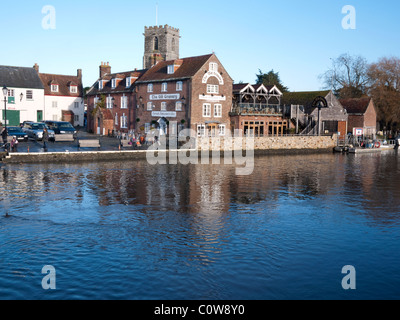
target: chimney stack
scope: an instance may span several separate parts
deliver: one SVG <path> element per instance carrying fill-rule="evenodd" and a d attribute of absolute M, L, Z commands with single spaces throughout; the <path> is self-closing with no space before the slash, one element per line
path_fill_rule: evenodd
<path fill-rule="evenodd" d="M 32 67 L 35 69 L 38 74 L 39 72 L 39 66 L 36 62 L 35 65 Z"/>
<path fill-rule="evenodd" d="M 80 79 L 82 79 L 82 69 L 78 69 L 77 72 L 77 77 Z"/>
<path fill-rule="evenodd" d="M 106 62 L 101 62 L 100 69 L 99 67 L 100 71 L 100 78 L 102 78 L 107 74 L 111 74 L 111 65 L 110 67 L 109 62 L 105 63 Z"/>

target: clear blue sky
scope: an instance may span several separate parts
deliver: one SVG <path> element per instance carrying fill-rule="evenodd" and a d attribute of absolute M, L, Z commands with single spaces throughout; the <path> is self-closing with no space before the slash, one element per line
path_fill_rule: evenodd
<path fill-rule="evenodd" d="M 3 2 L 0 23 L 1 36 L 0 64 L 30 67 L 38 62 L 41 73 L 74 74 L 78 68 L 83 69 L 84 85 L 89 87 L 97 80 L 100 61 L 109 61 L 113 72 L 120 72 L 142 67 L 144 44 L 143 27 L 156 25 L 156 3 L 158 3 L 158 25 L 168 25 L 181 29 L 180 57 L 188 57 L 215 52 L 235 82 L 241 81 L 254 83 L 259 69 L 266 73 L 272 69 L 279 73 L 284 84 L 294 91 L 319 90 L 322 85 L 318 77 L 331 66 L 331 59 L 345 53 L 364 56 L 370 63 L 384 56 L 400 56 L 400 36 L 399 1 L 378 0 L 303 0 L 249 0 L 245 1 L 227 0 L 178 1 L 174 0 L 127 0 L 111 1 L 73 0 L 25 1 L 16 0 Z M 346 5 L 352 5 L 356 10 L 356 30 L 346 30 L 342 28 L 342 8 Z M 43 14 L 41 9 L 46 5 L 52 5 L 56 11 L 56 28 L 52 30 L 42 29 Z"/>

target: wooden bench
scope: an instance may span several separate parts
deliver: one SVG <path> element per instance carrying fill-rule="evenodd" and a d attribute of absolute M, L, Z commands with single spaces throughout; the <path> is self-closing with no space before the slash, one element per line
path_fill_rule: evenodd
<path fill-rule="evenodd" d="M 75 139 L 73 134 L 56 134 L 55 137 L 55 141 L 58 142 L 63 142 L 74 141 Z"/>
<path fill-rule="evenodd" d="M 124 148 L 128 148 L 133 146 L 129 140 L 120 140 L 120 146 Z"/>
<path fill-rule="evenodd" d="M 90 140 L 79 140 L 78 143 L 78 148 L 100 148 L 100 141 L 97 139 L 92 139 Z"/>

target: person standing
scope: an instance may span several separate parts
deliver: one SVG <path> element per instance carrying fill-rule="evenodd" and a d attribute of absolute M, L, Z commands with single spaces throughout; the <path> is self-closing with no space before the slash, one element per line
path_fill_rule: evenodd
<path fill-rule="evenodd" d="M 7 131 L 8 130 L 4 127 L 2 127 L 1 131 L 2 141 L 3 139 L 3 144 L 6 144 L 7 142 L 7 134 L 8 136 Z"/>
<path fill-rule="evenodd" d="M 11 150 L 14 152 L 18 152 L 18 143 L 19 143 L 16 136 L 13 136 L 13 138 L 11 142 Z"/>
<path fill-rule="evenodd" d="M 43 130 L 43 149 L 47 150 L 47 145 L 49 138 L 49 134 L 47 129 L 46 126 Z"/>

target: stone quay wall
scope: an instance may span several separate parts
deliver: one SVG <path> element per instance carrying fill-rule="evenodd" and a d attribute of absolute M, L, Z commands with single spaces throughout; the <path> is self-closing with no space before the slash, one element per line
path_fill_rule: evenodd
<path fill-rule="evenodd" d="M 221 137 L 221 139 L 217 138 L 206 137 L 197 139 L 197 148 L 199 155 L 204 156 L 204 151 L 212 151 L 219 151 L 222 157 L 225 151 L 244 150 L 254 150 L 254 155 L 283 154 L 301 154 L 327 152 L 332 152 L 337 143 L 337 135 L 332 136 L 294 136 L 272 137 L 258 137 L 250 140 L 250 144 L 246 145 L 246 138 L 232 138 L 231 140 Z M 58 163 L 108 161 L 115 161 L 120 160 L 124 161 L 139 160 L 146 160 L 149 152 L 154 153 L 154 151 L 138 150 L 130 151 L 99 151 L 77 152 L 19 153 L 3 153 L 1 158 L 0 163 Z M 156 151 L 169 154 L 170 150 Z M 183 148 L 188 152 L 190 149 Z"/>
<path fill-rule="evenodd" d="M 246 147 L 247 139 L 249 138 L 241 137 L 232 137 L 231 139 L 207 137 L 198 138 L 197 143 L 197 150 L 222 150 L 244 150 L 253 144 L 255 151 L 268 151 L 273 153 L 273 151 L 281 152 L 294 151 L 312 151 L 327 150 L 332 151 L 337 144 L 337 134 L 327 136 L 293 136 L 255 137 L 252 143 L 250 138 L 249 146 Z"/>

